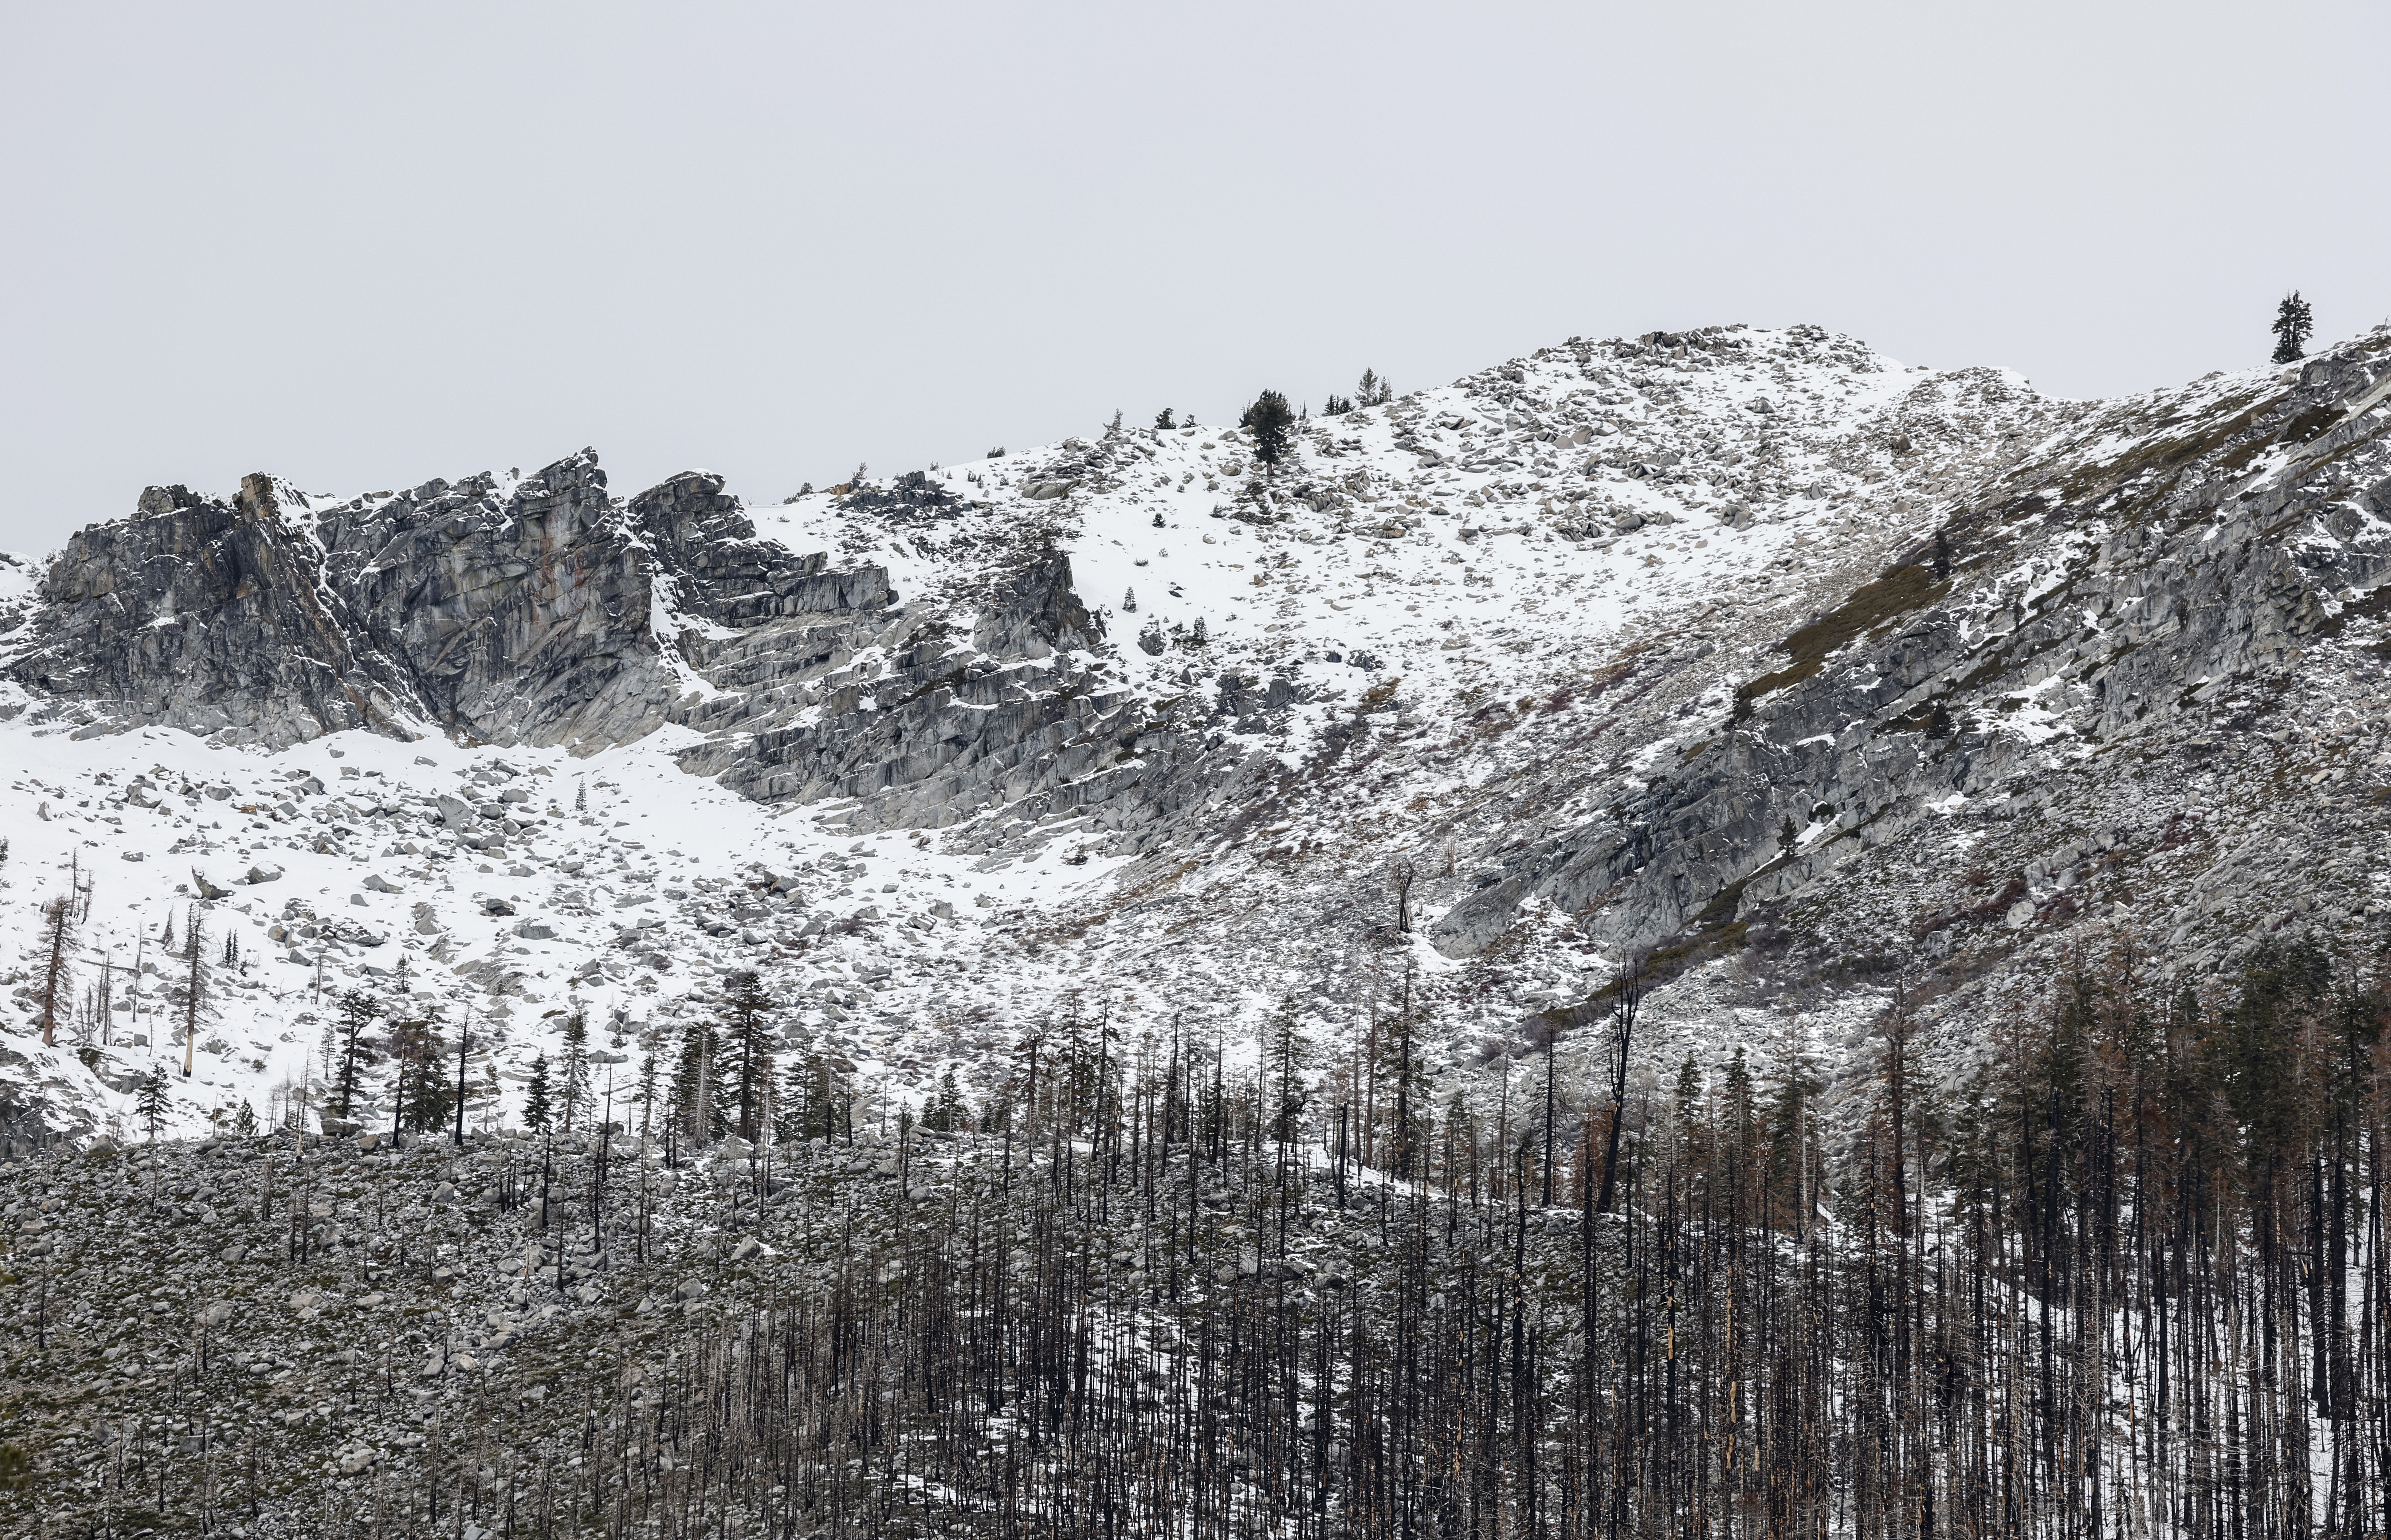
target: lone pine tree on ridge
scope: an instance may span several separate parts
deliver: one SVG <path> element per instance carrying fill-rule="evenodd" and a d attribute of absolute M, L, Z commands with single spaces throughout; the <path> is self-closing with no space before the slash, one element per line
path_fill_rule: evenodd
<path fill-rule="evenodd" d="M 2314 331 L 2310 306 L 2295 290 L 2281 302 L 2272 330 L 2278 342 L 2270 361 L 2278 365 L 2296 361 L 2305 356 L 2306 344 Z"/>

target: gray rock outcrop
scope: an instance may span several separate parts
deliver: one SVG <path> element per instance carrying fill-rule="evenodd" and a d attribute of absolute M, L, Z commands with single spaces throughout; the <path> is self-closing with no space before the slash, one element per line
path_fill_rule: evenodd
<path fill-rule="evenodd" d="M 2087 750 L 2134 738 L 2196 761 L 2201 721 L 2186 716 L 2240 691 L 2278 689 L 2304 649 L 2391 579 L 2391 445 L 2380 404 L 2391 387 L 2391 337 L 2382 334 L 2306 365 L 2296 384 L 2264 401 L 2227 400 L 2200 421 L 2170 425 L 2155 448 L 2088 461 L 2071 444 L 2021 469 L 1943 526 L 1944 576 L 1932 541 L 1785 642 L 1792 666 L 1745 683 L 1728 729 L 1620 797 L 1609 813 L 1505 857 L 1502 871 L 1449 907 L 1433 930 L 1442 951 L 1473 956 L 1505 934 L 1529 901 L 1547 900 L 1610 946 L 1627 949 L 1743 923 L 1918 826 L 1932 806 L 1990 794 L 2025 804 L 2048 798 L 2019 734 L 1977 730 L 2023 708 L 2041 712 Z M 2078 435 L 2094 445 L 2140 424 L 2099 422 Z M 2036 564 L 2049 576 L 2025 588 L 2015 575 Z"/>

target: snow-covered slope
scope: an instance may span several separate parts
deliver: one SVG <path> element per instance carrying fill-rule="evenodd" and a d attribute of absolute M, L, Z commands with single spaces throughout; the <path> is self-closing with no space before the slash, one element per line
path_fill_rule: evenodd
<path fill-rule="evenodd" d="M 1656 947 L 1655 1048 L 1733 1037 L 1835 1050 L 1905 969 L 1949 1011 L 2046 977 L 2059 949 L 2126 928 L 2217 966 L 2256 907 L 2363 926 L 2380 679 L 2372 595 L 2391 546 L 2382 435 L 2388 331 L 2289 371 L 2249 371 L 2112 404 L 2051 401 L 2004 372 L 1910 369 L 1816 329 L 1727 329 L 1549 348 L 1451 384 L 1304 425 L 1294 463 L 1262 476 L 1247 435 L 1216 427 L 1139 428 L 743 511 L 703 473 L 615 502 L 586 455 L 520 485 L 487 477 L 357 499 L 311 498 L 256 476 L 234 503 L 145 498 L 206 551 L 247 539 L 317 600 L 294 606 L 232 582 L 199 615 L 135 591 L 184 562 L 130 521 L 54 567 L 0 565 L 0 821 L 11 844 L 0 875 L 0 1077 L 49 1125 L 128 1126 L 136 1078 L 165 1066 L 178 1125 L 280 1113 L 317 1080 L 333 1001 L 353 988 L 472 1021 L 485 1073 L 511 1088 L 576 1009 L 627 1086 L 740 968 L 763 972 L 789 1039 L 843 1055 L 880 1104 L 1007 1072 L 1003 1046 L 1040 1020 L 1103 1017 L 1125 1035 L 1243 1041 L 1290 1002 L 1321 1042 L 1350 1045 L 1408 986 L 1449 1072 L 1462 1073 Z M 168 1008 L 179 959 L 162 954 L 197 914 L 219 965 L 187 1081 Z M 84 887 L 52 1046 L 40 1042 L 43 903 Z M 287 640 L 291 669 L 253 669 L 238 624 Z M 103 546 L 145 579 L 89 579 Z M 2319 860 L 2276 861 L 2330 822 Z"/>

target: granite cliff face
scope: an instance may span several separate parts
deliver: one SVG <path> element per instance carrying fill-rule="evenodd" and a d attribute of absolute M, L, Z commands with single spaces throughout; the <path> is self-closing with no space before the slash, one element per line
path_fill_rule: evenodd
<path fill-rule="evenodd" d="M 840 567 L 763 538 L 718 477 L 692 472 L 618 502 L 594 454 L 587 450 L 514 483 L 486 474 L 323 506 L 270 476 L 251 476 L 229 503 L 175 487 L 150 489 L 131 519 L 82 531 L 51 565 L 40 593 L 45 604 L 6 666 L 45 714 L 78 712 L 94 732 L 156 724 L 274 749 L 348 729 L 598 751 L 679 722 L 709 734 L 684 760 L 766 801 L 911 791 L 881 817 L 939 826 L 998 796 L 1013 801 L 1093 770 L 1106 735 L 1137 713 L 1092 686 L 1071 656 L 1101 645 L 1102 629 L 1071 591 L 1068 558 L 1048 553 L 1005 577 L 969 629 L 898 609 L 882 566 Z"/>
<path fill-rule="evenodd" d="M 203 498 L 178 485 L 146 490 L 133 517 L 77 533 L 51 564 L 39 594 L 45 606 L 19 638 L 7 674 L 29 687 L 45 710 L 90 705 L 110 724 L 151 720 L 237 741 L 281 744 L 353 727 L 402 731 L 418 705 L 405 672 L 369 645 L 349 605 L 327 586 L 326 551 L 285 509 L 297 498 L 265 476 L 251 476 L 232 501 Z"/>
<path fill-rule="evenodd" d="M 251 475 L 230 503 L 203 498 L 180 486 L 149 489 L 133 519 L 84 530 L 53 563 L 42 590 L 47 606 L 9 666 L 9 676 L 55 699 L 93 707 L 98 725 L 160 724 L 275 747 L 355 727 L 408 735 L 433 730 L 493 743 L 615 744 L 634 741 L 668 720 L 692 688 L 681 638 L 712 626 L 751 626 L 785 615 L 864 614 L 890 603 L 885 573 L 872 567 L 838 573 L 760 539 L 717 479 L 691 472 L 618 505 L 592 452 L 584 451 L 516 483 L 485 474 L 323 507 L 270 476 Z"/>

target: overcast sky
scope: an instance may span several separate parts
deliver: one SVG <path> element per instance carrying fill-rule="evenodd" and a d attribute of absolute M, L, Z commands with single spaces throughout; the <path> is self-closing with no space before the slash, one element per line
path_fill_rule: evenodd
<path fill-rule="evenodd" d="M 2391 318 L 2391 218 L 2383 141 L 2391 8 L 2379 5 L 10 5 L 0 26 L 0 547 L 38 551 L 165 481 L 224 493 L 252 469 L 342 493 L 541 462 L 593 444 L 623 493 L 701 465 L 757 502 L 871 465 L 881 473 L 1058 438 L 1170 405 L 1218 421 L 1263 385 L 1316 404 L 1372 365 L 1411 388 L 1557 341 L 1731 321 L 1823 323 L 1913 363 L 2010 365 L 2060 394 L 2108 395 L 2264 360 L 2275 301 L 2298 286 L 2328 338 Z"/>

